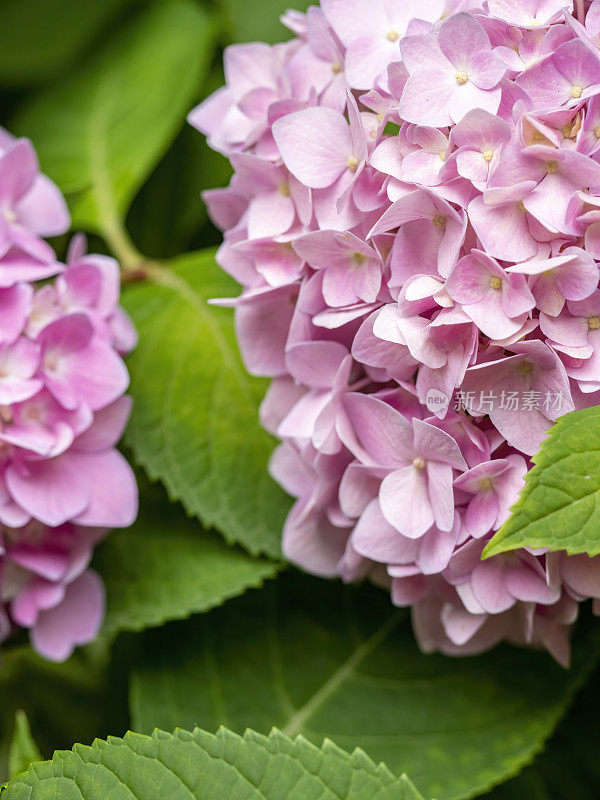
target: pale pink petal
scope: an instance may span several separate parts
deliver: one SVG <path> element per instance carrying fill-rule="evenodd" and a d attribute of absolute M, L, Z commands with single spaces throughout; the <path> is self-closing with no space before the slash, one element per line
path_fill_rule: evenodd
<path fill-rule="evenodd" d="M 466 463 L 454 438 L 436 426 L 415 418 L 413 421 L 415 450 L 427 460 L 436 460 L 447 464 L 456 469 L 462 470 L 466 469 Z"/>
<path fill-rule="evenodd" d="M 428 492 L 429 499 L 437 527 L 442 531 L 451 531 L 454 520 L 454 497 L 452 485 L 452 467 L 448 464 L 441 463 L 436 461 L 428 461 L 426 467 L 427 472 Z"/>
<path fill-rule="evenodd" d="M 398 564 L 411 562 L 417 554 L 418 549 L 414 540 L 408 539 L 403 536 L 391 525 L 387 522 L 382 513 L 377 498 L 366 507 L 354 530 L 352 537 L 352 546 L 362 555 L 375 561 Z"/>
<path fill-rule="evenodd" d="M 343 404 L 353 428 L 356 441 L 345 443 L 365 464 L 371 461 L 374 465 L 393 467 L 413 458 L 413 429 L 411 424 L 396 410 L 377 398 L 352 392 L 343 398 Z"/>
<path fill-rule="evenodd" d="M 105 593 L 102 581 L 95 571 L 88 570 L 68 586 L 63 601 L 50 610 L 40 612 L 31 633 L 31 641 L 35 650 L 46 659 L 59 662 L 66 660 L 71 654 L 74 648 L 88 643 L 94 639 L 98 633 L 104 615 L 105 603 Z"/>
<path fill-rule="evenodd" d="M 394 471 L 383 480 L 380 491 L 379 498 L 381 510 L 388 523 L 405 536 L 412 539 L 418 539 L 434 524 L 434 514 L 431 505 L 427 487 L 427 479 L 424 470 L 411 465 Z"/>
<path fill-rule="evenodd" d="M 509 205 L 497 206 L 486 204 L 484 197 L 478 197 L 469 204 L 468 211 L 469 219 L 486 252 L 493 257 L 513 262 L 523 261 L 537 254 L 537 243 L 530 233 L 526 212 L 516 203 Z"/>
<path fill-rule="evenodd" d="M 496 557 L 483 562 L 474 569 L 471 578 L 471 584 L 474 596 L 487 613 L 497 614 L 509 609 L 514 605 L 515 599 L 505 585 L 505 564 L 502 557 Z"/>
<path fill-rule="evenodd" d="M 80 476 L 84 477 L 88 486 L 88 502 L 84 510 L 74 517 L 74 521 L 82 525 L 111 528 L 118 527 L 129 527 L 136 520 L 138 509 L 137 484 L 133 471 L 123 456 L 117 451 L 113 449 L 100 453 L 68 453 L 70 468 Z"/>
<path fill-rule="evenodd" d="M 469 613 L 463 609 L 447 602 L 443 607 L 441 617 L 446 635 L 455 644 L 461 646 L 465 645 L 478 632 L 485 622 L 488 617 L 484 614 L 477 615 Z"/>
<path fill-rule="evenodd" d="M 90 489 L 86 475 L 79 473 L 74 464 L 65 454 L 50 460 L 29 462 L 24 471 L 11 464 L 8 468 L 6 474 L 7 487 L 13 499 L 30 514 L 47 525 L 54 526 L 62 524 L 83 511 L 90 503 Z"/>
<path fill-rule="evenodd" d="M 400 116 L 409 122 L 436 127 L 441 127 L 449 125 L 454 121 L 449 110 L 449 106 L 459 87 L 454 75 L 437 68 L 423 68 L 409 78 L 405 86 L 399 107 Z"/>
<path fill-rule="evenodd" d="M 470 65 L 469 54 L 484 50 L 491 50 L 490 41 L 483 28 L 471 14 L 465 12 L 461 12 L 452 15 L 441 25 L 439 35 L 439 45 L 441 50 L 450 61 L 457 71 L 466 71 Z"/>
<path fill-rule="evenodd" d="M 310 108 L 287 115 L 273 124 L 273 134 L 285 165 L 295 177 L 305 185 L 312 188 L 326 188 L 332 185 L 347 167 L 348 159 L 354 155 L 349 125 L 341 114 L 333 109 L 323 108 Z"/>

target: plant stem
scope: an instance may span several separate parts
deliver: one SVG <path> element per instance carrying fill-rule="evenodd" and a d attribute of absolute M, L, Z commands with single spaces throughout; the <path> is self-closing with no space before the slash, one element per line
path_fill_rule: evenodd
<path fill-rule="evenodd" d="M 125 228 L 117 218 L 115 217 L 105 221 L 102 227 L 102 234 L 113 256 L 119 261 L 124 280 L 129 273 L 138 271 L 143 264 L 145 260 L 142 254 L 138 251 Z"/>

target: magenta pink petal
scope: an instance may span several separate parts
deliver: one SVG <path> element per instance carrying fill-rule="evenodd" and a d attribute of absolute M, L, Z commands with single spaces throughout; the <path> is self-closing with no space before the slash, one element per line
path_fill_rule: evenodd
<path fill-rule="evenodd" d="M 39 614 L 31 633 L 31 639 L 34 649 L 47 659 L 54 661 L 64 661 L 69 657 L 75 647 L 89 643 L 97 636 L 104 614 L 105 593 L 103 584 L 99 576 L 93 570 L 88 570 L 70 585 L 62 602 L 50 609 Z"/>

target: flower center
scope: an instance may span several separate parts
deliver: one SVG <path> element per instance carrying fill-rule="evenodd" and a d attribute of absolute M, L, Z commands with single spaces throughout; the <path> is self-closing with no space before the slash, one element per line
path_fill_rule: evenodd
<path fill-rule="evenodd" d="M 600 329 L 600 317 L 596 316 L 588 318 L 588 329 L 591 330 L 596 330 Z"/>
<path fill-rule="evenodd" d="M 12 208 L 6 207 L 4 210 L 4 215 L 6 220 L 10 225 L 16 222 L 18 218 L 16 212 Z"/>
<path fill-rule="evenodd" d="M 358 252 L 354 252 L 353 257 L 352 255 L 353 260 L 357 266 L 362 266 L 365 262 L 367 260 L 365 255 L 362 253 Z"/>
<path fill-rule="evenodd" d="M 33 422 L 39 422 L 43 417 L 44 412 L 42 406 L 31 403 L 25 410 L 23 414 L 26 421 Z"/>
<path fill-rule="evenodd" d="M 594 128 L 594 134 L 596 137 L 596 138 L 600 139 L 600 125 L 599 125 Z"/>
<path fill-rule="evenodd" d="M 289 197 L 290 195 L 290 188 L 288 182 L 283 182 L 285 183 L 280 184 L 278 188 L 281 195 L 285 197 Z"/>
<path fill-rule="evenodd" d="M 581 97 L 583 89 L 579 86 L 577 85 L 573 85 L 570 93 L 572 98 L 573 98 L 577 99 Z"/>
<path fill-rule="evenodd" d="M 44 366 L 47 371 L 52 372 L 56 371 L 59 365 L 60 361 L 59 355 L 57 352 L 49 351 L 44 355 Z"/>
<path fill-rule="evenodd" d="M 426 461 L 420 456 L 418 456 L 413 459 L 413 465 L 415 469 L 420 470 L 424 469 L 426 465 Z"/>
<path fill-rule="evenodd" d="M 439 213 L 436 213 L 432 220 L 433 225 L 437 227 L 441 227 L 445 226 L 446 222 L 446 217 Z"/>
<path fill-rule="evenodd" d="M 521 199 L 518 204 L 518 208 L 522 211 L 526 211 L 524 204 L 524 203 Z"/>
<path fill-rule="evenodd" d="M 387 35 L 387 39 L 392 43 L 398 41 L 399 37 L 399 33 L 396 30 L 392 29 L 388 31 Z"/>
<path fill-rule="evenodd" d="M 551 161 L 546 163 L 546 171 L 550 174 L 554 174 L 558 172 L 558 162 L 556 161 Z"/>
<path fill-rule="evenodd" d="M 352 171 L 356 172 L 360 163 L 359 159 L 354 156 L 350 156 L 347 161 L 347 168 Z"/>
<path fill-rule="evenodd" d="M 493 290 L 497 290 L 501 289 L 503 283 L 501 278 L 497 276 L 492 276 L 490 280 L 490 286 Z"/>
<path fill-rule="evenodd" d="M 483 151 L 483 157 L 485 161 L 489 162 L 493 159 L 494 151 L 490 149 L 488 149 Z"/>
<path fill-rule="evenodd" d="M 469 78 L 469 77 L 467 73 L 463 71 L 464 72 L 457 72 L 455 76 L 456 80 L 459 85 L 461 85 L 467 82 Z"/>
<path fill-rule="evenodd" d="M 442 161 L 445 161 L 446 157 L 446 150 L 444 150 L 439 153 L 439 156 Z"/>
<path fill-rule="evenodd" d="M 331 70 L 334 74 L 338 74 L 342 72 L 342 66 L 339 62 L 335 61 L 331 66 Z"/>
<path fill-rule="evenodd" d="M 484 478 L 481 478 L 478 483 L 480 491 L 488 491 L 493 488 L 493 484 L 492 480 L 488 477 Z"/>
<path fill-rule="evenodd" d="M 526 375 L 531 373 L 532 371 L 532 366 L 531 362 L 527 361 L 524 361 L 519 364 L 518 371 L 521 375 Z"/>

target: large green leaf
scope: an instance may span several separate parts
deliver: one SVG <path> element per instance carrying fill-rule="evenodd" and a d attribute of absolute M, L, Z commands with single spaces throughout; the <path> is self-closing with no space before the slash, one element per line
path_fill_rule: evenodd
<path fill-rule="evenodd" d="M 131 529 L 112 533 L 96 551 L 95 566 L 103 576 L 106 585 L 108 607 L 103 632 L 111 634 L 121 631 L 132 631 L 160 625 L 169 620 L 182 619 L 193 613 L 205 611 L 252 587 L 260 586 L 263 580 L 276 574 L 278 567 L 274 562 L 254 558 L 241 549 L 229 547 L 215 532 L 204 531 L 198 521 L 187 517 L 181 508 L 169 503 L 161 494 L 142 492 L 140 516 Z"/>
<path fill-rule="evenodd" d="M 82 2 L 78 0 L 21 0 L 0 0 L 0 83 L 4 85 L 22 85 L 44 83 L 52 79 L 85 51 L 123 8 L 132 4 L 132 0 L 109 0 Z"/>
<path fill-rule="evenodd" d="M 294 741 L 275 730 L 267 738 L 248 730 L 242 738 L 222 728 L 215 735 L 196 729 L 192 732 L 178 730 L 171 734 L 156 730 L 151 737 L 129 733 L 122 739 L 111 737 L 106 741 L 96 740 L 91 747 L 75 745 L 72 752 L 57 753 L 52 761 L 35 765 L 25 774 L 13 780 L 3 795 L 3 800 L 30 800 L 43 797 L 64 800 L 93 800 L 108 798 L 112 800 L 423 800 L 407 778 L 396 779 L 383 765 L 377 766 L 363 753 L 357 750 L 350 756 L 331 742 L 325 742 L 319 749 L 300 737 Z"/>
<path fill-rule="evenodd" d="M 224 13 L 231 40 L 235 42 L 250 42 L 255 41 L 275 43 L 288 39 L 292 36 L 291 32 L 280 23 L 279 19 L 282 14 L 291 7 L 298 10 L 305 10 L 310 4 L 309 0 L 297 0 L 291 4 L 285 0 L 220 0 Z"/>
<path fill-rule="evenodd" d="M 208 307 L 207 298 L 229 296 L 239 291 L 233 281 L 215 264 L 212 250 L 183 257 L 173 263 L 173 271 L 159 270 L 155 276 L 158 282 L 133 286 L 126 291 L 123 299 L 139 330 L 140 344 L 128 362 L 132 380 L 131 390 L 135 403 L 126 439 L 138 461 L 152 478 L 162 480 L 173 499 L 180 499 L 189 513 L 200 517 L 206 527 L 216 527 L 229 542 L 241 543 L 249 552 L 279 556 L 282 525 L 290 502 L 267 474 L 267 461 L 274 442 L 258 425 L 258 403 L 266 385 L 248 376 L 241 362 L 234 337 L 231 311 Z"/>
<path fill-rule="evenodd" d="M 133 19 L 83 68 L 34 99 L 19 115 L 14 124 L 15 132 L 32 137 L 38 150 L 43 168 L 69 196 L 74 226 L 102 233 L 122 256 L 122 219 L 133 197 L 178 131 L 210 62 L 213 49 L 213 30 L 206 13 L 192 0 L 169 0 L 153 4 Z"/>
<path fill-rule="evenodd" d="M 496 787 L 490 792 L 477 798 L 477 800 L 570 800 L 571 795 L 561 795 L 557 796 L 549 794 L 548 786 L 542 776 L 530 766 L 517 776 Z"/>
<path fill-rule="evenodd" d="M 10 777 L 13 777 L 27 770 L 31 762 L 40 761 L 42 757 L 36 744 L 32 736 L 28 719 L 26 713 L 20 708 L 15 715 L 15 725 L 9 751 L 9 755 L 8 768 Z"/>
<path fill-rule="evenodd" d="M 525 486 L 509 520 L 502 526 L 483 551 L 485 557 L 528 546 L 537 548 L 544 547 L 553 551 L 566 550 L 569 555 L 584 553 L 594 556 L 600 554 L 600 406 L 565 415 L 553 427 L 533 460 L 535 465 L 527 474 Z"/>
<path fill-rule="evenodd" d="M 572 800 L 597 800 L 600 783 L 600 762 L 598 758 L 598 720 L 600 716 L 600 694 L 598 690 L 600 675 L 598 670 L 580 694 L 566 716 L 561 722 L 546 747 L 533 764 L 518 777 L 495 789 L 485 800 Z"/>
<path fill-rule="evenodd" d="M 155 725 L 165 728 L 226 725 L 239 733 L 248 726 L 265 733 L 275 725 L 291 736 L 301 733 L 317 743 L 328 736 L 347 750 L 359 745 L 375 760 L 383 760 L 394 773 L 406 772 L 425 796 L 446 800 L 471 797 L 512 775 L 530 761 L 553 729 L 569 701 L 597 659 L 597 642 L 587 638 L 576 648 L 572 670 L 562 670 L 547 654 L 504 646 L 480 657 L 456 659 L 421 654 L 416 646 L 407 613 L 393 608 L 386 593 L 369 587 L 358 589 L 286 572 L 260 592 L 251 592 L 215 611 L 144 635 L 146 652 L 132 678 L 131 707 L 134 729 L 148 733 Z"/>
<path fill-rule="evenodd" d="M 230 163 L 223 155 L 209 148 L 204 136 L 187 124 L 182 130 L 174 143 L 135 198 L 127 217 L 127 227 L 136 245 L 146 256 L 156 259 L 171 258 L 179 254 L 220 242 L 223 235 L 208 222 L 207 208 L 201 199 L 201 191 L 226 186 L 231 178 L 232 170 Z M 203 91 L 207 93 L 223 84 L 222 69 L 217 69 L 210 78 L 210 88 L 205 86 Z"/>

